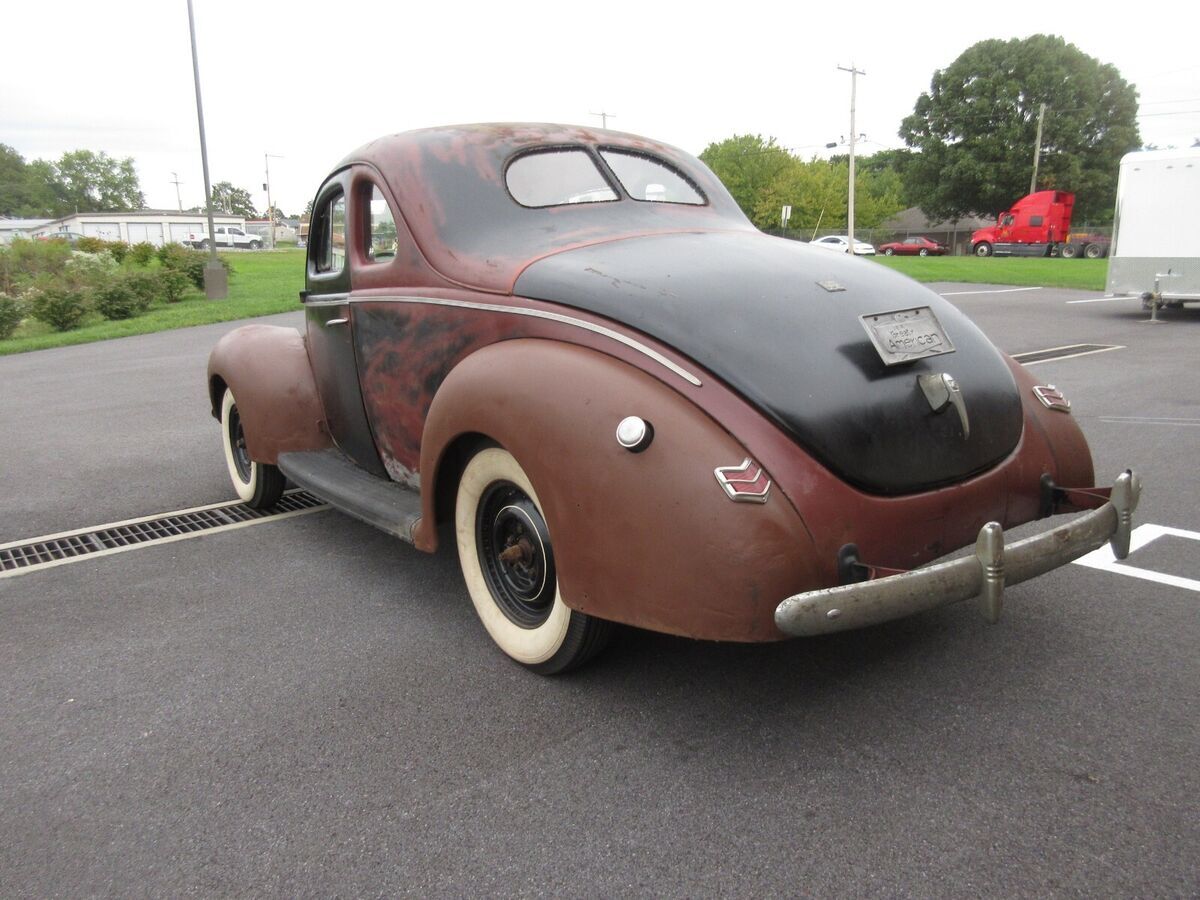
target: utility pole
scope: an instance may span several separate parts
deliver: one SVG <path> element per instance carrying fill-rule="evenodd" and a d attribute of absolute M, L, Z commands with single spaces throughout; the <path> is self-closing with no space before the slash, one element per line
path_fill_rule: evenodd
<path fill-rule="evenodd" d="M 1040 104 L 1035 144 L 1035 149 L 1032 174 L 1029 193 L 1031 194 L 1036 192 L 1037 175 L 1039 166 L 1044 117 L 1046 109 L 1046 103 Z"/>
<path fill-rule="evenodd" d="M 211 191 L 202 104 L 192 0 L 187 0 L 187 4 L 191 45 L 202 163 L 208 231 L 209 259 L 205 266 L 204 273 L 205 294 L 208 299 L 225 299 L 228 295 L 228 282 L 227 275 L 217 258 L 211 196 Z"/>
<path fill-rule="evenodd" d="M 858 75 L 866 75 L 865 71 L 859 70 L 852 64 L 850 68 L 838 66 L 838 70 L 850 72 L 852 81 L 850 111 L 849 169 L 848 204 L 848 232 L 849 246 L 848 251 L 852 256 L 855 251 L 855 144 L 857 135 L 856 130 L 855 112 L 856 100 L 856 83 Z"/>
<path fill-rule="evenodd" d="M 600 117 L 602 121 L 602 128 L 607 129 L 607 120 L 610 116 L 616 118 L 616 114 L 610 114 L 604 111 L 599 112 L 591 112 L 588 114 Z"/>
<path fill-rule="evenodd" d="M 270 236 L 269 245 L 269 249 L 275 249 L 275 234 L 274 209 L 272 203 L 270 189 L 269 166 L 269 158 L 283 158 L 282 156 L 266 153 L 264 153 L 265 169 L 266 179 L 264 186 L 267 196 L 268 205 L 267 212 L 269 231 Z"/>
<path fill-rule="evenodd" d="M 177 195 L 177 202 L 178 210 L 182 213 L 182 204 L 179 189 L 181 183 L 178 178 L 177 172 L 172 172 L 173 177 L 173 181 L 169 182 L 175 184 Z"/>

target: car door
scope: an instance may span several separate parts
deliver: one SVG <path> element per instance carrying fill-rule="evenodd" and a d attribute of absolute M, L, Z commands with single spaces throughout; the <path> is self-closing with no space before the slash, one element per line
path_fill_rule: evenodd
<path fill-rule="evenodd" d="M 307 256 L 306 290 L 304 296 L 309 357 L 331 435 L 341 451 L 361 467 L 379 476 L 386 477 L 365 412 L 358 374 L 350 299 L 351 274 L 347 254 L 348 226 L 346 176 L 339 172 L 323 185 L 314 204 Z"/>

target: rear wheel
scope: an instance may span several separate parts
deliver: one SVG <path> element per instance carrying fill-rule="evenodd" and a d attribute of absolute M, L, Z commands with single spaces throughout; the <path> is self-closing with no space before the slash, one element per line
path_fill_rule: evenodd
<path fill-rule="evenodd" d="M 253 461 L 247 449 L 244 428 L 233 392 L 227 389 L 222 399 L 221 423 L 226 462 L 231 479 L 240 499 L 253 508 L 260 509 L 273 507 L 281 498 L 285 485 L 285 477 L 275 465 Z"/>
<path fill-rule="evenodd" d="M 929 252 L 927 248 L 921 248 L 918 254 L 922 257 L 925 257 L 929 255 Z"/>
<path fill-rule="evenodd" d="M 1074 244 L 1069 243 L 1062 246 L 1060 252 L 1061 257 L 1068 259 L 1075 258 L 1078 254 L 1078 246 Z"/>
<path fill-rule="evenodd" d="M 973 250 L 974 254 L 978 257 L 989 257 L 992 253 L 992 246 L 987 241 L 976 244 Z"/>
<path fill-rule="evenodd" d="M 1096 259 L 1101 258 L 1104 254 L 1104 249 L 1100 244 L 1091 243 L 1086 246 L 1084 250 L 1084 256 L 1088 259 Z"/>
<path fill-rule="evenodd" d="M 581 665 L 602 649 L 611 634 L 612 624 L 569 608 L 563 601 L 558 586 L 553 544 L 539 501 L 526 474 L 511 454 L 497 446 L 481 450 L 468 463 L 459 482 L 455 513 L 456 539 L 461 567 L 476 612 L 494 642 L 511 658 L 539 674 L 558 674 Z"/>
<path fill-rule="evenodd" d="M 884 255 L 889 257 L 894 255 L 894 250 L 891 248 L 886 248 L 884 251 Z"/>

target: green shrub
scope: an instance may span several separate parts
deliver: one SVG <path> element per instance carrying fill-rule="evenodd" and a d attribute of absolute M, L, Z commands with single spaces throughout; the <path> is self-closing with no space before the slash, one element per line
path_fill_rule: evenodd
<path fill-rule="evenodd" d="M 177 269 L 164 267 L 157 274 L 157 286 L 165 300 L 169 303 L 175 303 L 182 300 L 192 283 L 187 274 Z"/>
<path fill-rule="evenodd" d="M 94 289 L 92 293 L 92 306 L 109 320 L 119 320 L 132 318 L 146 310 L 148 303 L 143 303 L 125 278 L 113 280 Z"/>
<path fill-rule="evenodd" d="M 56 331 L 67 331 L 76 328 L 88 310 L 84 295 L 81 291 L 52 286 L 47 286 L 35 291 L 32 299 L 31 310 L 34 317 L 47 324 Z"/>
<path fill-rule="evenodd" d="M 76 290 L 87 290 L 99 288 L 111 281 L 118 271 L 119 265 L 110 252 L 104 250 L 92 253 L 83 252 L 74 254 L 67 264 L 62 274 L 62 279 L 69 288 Z"/>
<path fill-rule="evenodd" d="M 76 249 L 82 252 L 89 253 L 98 253 L 105 249 L 106 242 L 99 238 L 88 236 L 83 236 L 77 242 Z"/>
<path fill-rule="evenodd" d="M 130 251 L 129 245 L 121 241 L 107 241 L 105 245 L 104 249 L 111 254 L 114 259 L 118 264 L 122 263 Z"/>
<path fill-rule="evenodd" d="M 129 251 L 129 254 L 135 264 L 143 267 L 147 266 L 154 257 L 156 252 L 155 246 L 148 242 L 141 242 L 132 246 Z"/>
<path fill-rule="evenodd" d="M 168 252 L 159 254 L 160 260 L 165 267 L 184 272 L 195 288 L 204 289 L 204 269 L 208 259 L 208 253 L 186 249 L 181 246 L 172 244 L 162 248 Z M 227 260 L 219 257 L 220 262 L 227 272 L 232 272 L 232 268 Z"/>
<path fill-rule="evenodd" d="M 67 242 L 17 239 L 7 247 L 0 248 L 0 292 L 14 296 L 30 286 L 41 275 L 61 275 L 72 258 L 72 250 Z"/>
<path fill-rule="evenodd" d="M 0 294 L 0 341 L 9 338 L 19 325 L 25 314 L 24 305 L 19 299 L 2 294 Z"/>
<path fill-rule="evenodd" d="M 123 275 L 122 279 L 127 287 L 139 301 L 140 311 L 145 311 L 163 292 L 163 287 L 161 281 L 161 272 L 166 270 L 158 271 L 132 271 Z"/>

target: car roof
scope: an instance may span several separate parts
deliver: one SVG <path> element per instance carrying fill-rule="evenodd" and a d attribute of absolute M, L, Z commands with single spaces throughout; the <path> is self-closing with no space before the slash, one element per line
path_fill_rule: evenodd
<path fill-rule="evenodd" d="M 508 292 L 523 269 L 534 260 L 559 251 L 600 242 L 654 234 L 701 231 L 754 230 L 752 225 L 714 174 L 696 158 L 670 145 L 622 132 L 544 123 L 499 123 L 431 128 L 383 137 L 366 144 L 346 157 L 335 172 L 360 163 L 374 169 L 390 190 L 423 255 L 441 274 L 461 283 L 488 290 Z M 570 147 L 623 149 L 659 158 L 684 175 L 707 198 L 705 206 L 624 199 L 620 202 L 585 203 L 539 208 L 523 207 L 510 197 L 504 183 L 504 171 L 513 158 L 527 151 Z"/>

